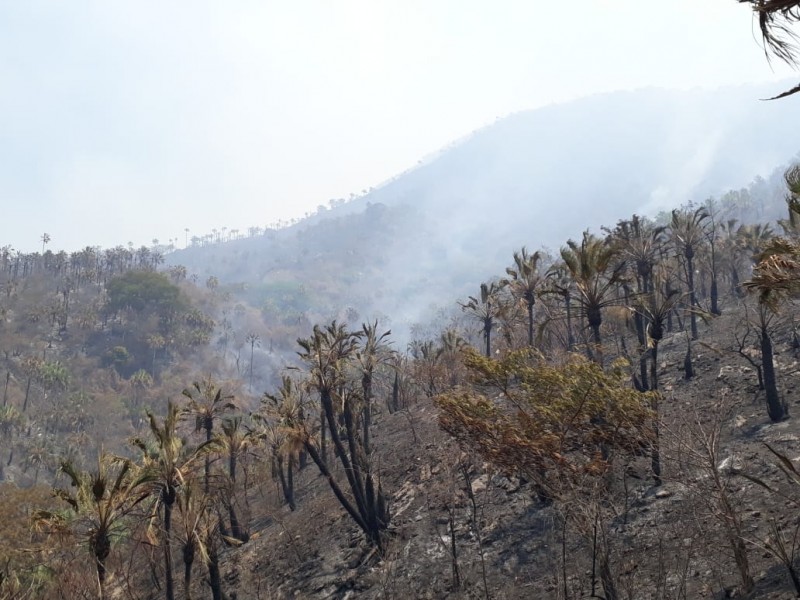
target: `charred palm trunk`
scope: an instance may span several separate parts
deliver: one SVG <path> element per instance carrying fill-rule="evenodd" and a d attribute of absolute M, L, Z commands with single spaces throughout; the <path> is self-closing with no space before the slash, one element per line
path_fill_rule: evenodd
<path fill-rule="evenodd" d="M 292 459 L 291 456 L 287 462 L 286 474 L 284 474 L 283 463 L 284 465 L 284 458 L 282 455 L 278 455 L 277 460 L 277 468 L 282 492 L 286 503 L 290 508 L 290 510 L 294 511 L 296 507 L 294 502 L 293 479 Z"/>
<path fill-rule="evenodd" d="M 692 340 L 698 340 L 697 320 L 696 309 L 698 305 L 695 288 L 694 275 L 694 266 L 693 261 L 694 255 L 694 251 L 691 246 L 687 246 L 684 253 L 686 259 L 687 281 L 689 289 L 690 301 L 690 323 Z"/>
<path fill-rule="evenodd" d="M 493 320 L 489 317 L 485 319 L 484 324 L 485 351 L 486 358 L 491 358 L 491 333 L 493 326 Z"/>
<path fill-rule="evenodd" d="M 208 561 L 207 566 L 209 574 L 208 584 L 211 589 L 213 600 L 223 600 L 222 585 L 221 580 L 222 582 L 219 566 L 219 560 L 215 543 L 212 541 L 208 541 Z"/>
<path fill-rule="evenodd" d="M 175 490 L 170 484 L 162 490 L 162 497 L 164 513 L 164 550 L 165 572 L 165 588 L 167 600 L 174 600 L 173 561 L 172 563 L 171 540 L 171 524 L 172 510 L 176 494 Z"/>
<path fill-rule="evenodd" d="M 651 390 L 654 391 L 652 405 L 654 414 L 653 429 L 653 444 L 651 454 L 651 469 L 653 473 L 654 485 L 659 486 L 662 482 L 661 476 L 660 441 L 660 418 L 658 370 L 658 353 L 659 345 L 664 333 L 664 328 L 663 319 L 657 316 L 650 324 L 649 331 L 652 342 L 652 346 L 650 350 L 651 360 L 651 373 L 650 378 Z"/>
<path fill-rule="evenodd" d="M 639 365 L 642 392 L 651 389 L 648 380 L 647 353 L 647 341 L 645 327 L 645 317 L 637 311 L 634 315 L 634 323 L 637 335 L 637 339 L 639 344 L 639 354 L 640 352 Z"/>
<path fill-rule="evenodd" d="M 653 445 L 651 459 L 651 466 L 655 485 L 661 485 L 660 435 L 660 412 L 659 401 L 658 378 L 658 346 L 659 340 L 654 339 L 652 348 L 651 383 L 651 388 L 654 392 L 653 401 L 654 420 L 653 427 Z"/>
<path fill-rule="evenodd" d="M 92 548 L 95 559 L 98 582 L 99 596 L 100 600 L 105 600 L 106 596 L 106 580 L 107 572 L 106 561 L 110 553 L 110 540 L 107 535 L 99 536 L 93 540 Z"/>
<path fill-rule="evenodd" d="M 292 456 L 289 456 L 287 463 L 287 503 L 292 511 L 296 510 L 296 506 L 294 496 L 294 461 Z"/>
<path fill-rule="evenodd" d="M 31 385 L 32 377 L 28 377 L 26 385 L 25 395 L 24 399 L 22 412 L 25 413 L 27 409 L 29 398 L 29 394 Z"/>
<path fill-rule="evenodd" d="M 710 302 L 711 304 L 710 309 L 712 314 L 717 315 L 722 315 L 721 311 L 718 306 L 718 283 L 717 278 L 716 271 L 712 271 L 712 277 L 710 291 Z"/>
<path fill-rule="evenodd" d="M 337 499 L 350 516 L 363 531 L 367 533 L 367 526 L 360 514 L 345 495 L 330 472 L 327 465 L 314 445 L 309 441 L 305 441 L 304 446 L 309 455 L 317 466 L 322 474 L 327 480 L 333 492 Z"/>
<path fill-rule="evenodd" d="M 372 372 L 365 372 L 362 378 L 363 409 L 362 422 L 362 434 L 364 453 L 368 462 L 371 451 L 370 448 L 371 409 L 372 389 Z"/>
<path fill-rule="evenodd" d="M 592 352 L 593 358 L 598 364 L 603 365 L 601 331 L 600 330 L 602 322 L 602 316 L 600 307 L 592 306 L 587 307 L 586 313 L 587 321 L 593 335 L 594 351 Z"/>
<path fill-rule="evenodd" d="M 786 415 L 785 407 L 781 401 L 778 390 L 774 365 L 774 353 L 771 338 L 767 329 L 766 324 L 762 323 L 760 335 L 763 377 L 767 403 L 768 414 L 771 420 L 775 422 L 782 420 Z"/>
<path fill-rule="evenodd" d="M 365 533 L 370 542 L 378 549 L 382 549 L 381 530 L 388 526 L 388 519 L 384 522 L 377 517 L 381 514 L 380 505 L 385 505 L 381 493 L 376 495 L 372 486 L 372 477 L 368 470 L 364 471 L 358 451 L 356 439 L 356 429 L 354 425 L 351 405 L 347 397 L 342 406 L 348 445 L 346 450 L 339 434 L 337 421 L 334 414 L 330 389 L 322 389 L 321 394 L 321 401 L 328 424 L 332 440 L 348 480 L 356 505 L 355 507 L 344 497 L 326 467 L 322 474 L 328 478 L 329 484 L 337 497 Z M 306 448 L 315 460 L 316 452 L 312 445 L 306 443 Z"/>
<path fill-rule="evenodd" d="M 571 351 L 574 349 L 575 341 L 573 333 L 572 323 L 571 306 L 571 298 L 569 293 L 564 295 L 566 315 L 567 325 L 567 336 L 568 350 Z"/>
<path fill-rule="evenodd" d="M 393 382 L 389 409 L 390 415 L 398 410 L 399 410 L 399 391 L 400 387 L 399 382 L 399 374 L 396 370 Z"/>
<path fill-rule="evenodd" d="M 528 322 L 528 346 L 533 348 L 534 344 L 534 314 L 535 300 L 527 302 Z"/>
<path fill-rule="evenodd" d="M 210 488 L 210 480 L 211 458 L 209 453 L 206 453 L 204 463 L 204 493 L 209 494 Z M 202 425 L 206 435 L 206 443 L 210 442 L 212 438 L 213 428 L 213 418 L 209 415 L 205 415 L 202 417 L 203 421 Z"/>
<path fill-rule="evenodd" d="M 184 584 L 185 600 L 191 600 L 191 586 L 192 572 L 195 555 L 195 544 L 193 539 L 189 539 L 183 548 L 184 576 Z"/>
<path fill-rule="evenodd" d="M 249 534 L 243 526 L 237 515 L 235 506 L 236 492 L 236 487 L 237 461 L 238 455 L 236 451 L 231 451 L 229 455 L 229 462 L 230 496 L 228 502 L 229 519 L 231 524 L 231 533 L 234 538 L 242 542 L 247 542 L 249 539 Z"/>
<path fill-rule="evenodd" d="M 740 281 L 737 267 L 734 263 L 731 267 L 731 275 L 730 273 L 731 281 L 731 291 L 732 295 L 739 296 L 741 295 Z"/>
<path fill-rule="evenodd" d="M 325 415 L 324 410 L 320 416 L 320 424 L 321 428 L 320 435 L 320 450 L 321 460 L 327 463 L 328 458 L 327 445 L 327 427 L 325 419 L 326 419 Z"/>
<path fill-rule="evenodd" d="M 228 502 L 228 511 L 231 528 L 231 534 L 233 538 L 242 542 L 247 542 L 249 539 L 249 534 L 247 534 L 238 517 L 235 507 L 234 498 L 232 497 Z"/>

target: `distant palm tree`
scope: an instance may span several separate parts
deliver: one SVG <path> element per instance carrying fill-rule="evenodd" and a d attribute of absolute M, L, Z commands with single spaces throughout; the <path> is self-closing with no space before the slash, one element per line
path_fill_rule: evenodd
<path fill-rule="evenodd" d="M 371 453 L 370 438 L 373 391 L 373 381 L 375 370 L 383 364 L 389 363 L 394 354 L 390 351 L 386 340 L 391 334 L 391 330 L 379 334 L 377 320 L 373 323 L 362 324 L 362 342 L 355 354 L 357 364 L 361 373 L 362 397 L 363 406 L 362 415 L 362 425 L 363 433 L 362 441 L 364 446 L 365 462 L 364 469 L 369 469 L 369 458 Z"/>
<path fill-rule="evenodd" d="M 781 301 L 787 296 L 796 296 L 800 291 L 800 243 L 776 237 L 765 249 L 751 279 L 742 283 L 743 287 L 758 294 L 759 310 L 759 331 L 764 385 L 768 408 L 768 413 L 772 421 L 782 420 L 786 415 L 786 407 L 780 400 L 775 373 L 773 345 L 769 329 L 771 320 Z"/>
<path fill-rule="evenodd" d="M 245 341 L 250 345 L 251 351 L 250 361 L 249 378 L 249 391 L 252 392 L 253 370 L 254 347 L 260 347 L 260 337 L 257 333 L 251 332 L 246 335 Z"/>
<path fill-rule="evenodd" d="M 216 420 L 226 413 L 236 408 L 233 395 L 223 393 L 222 388 L 218 387 L 210 377 L 208 379 L 194 382 L 189 388 L 185 388 L 182 393 L 188 400 L 188 405 L 183 409 L 183 413 L 195 419 L 195 432 L 204 431 L 206 443 L 210 443 L 213 437 L 214 424 Z M 205 457 L 204 480 L 204 492 L 209 494 L 210 465 L 211 456 L 206 452 Z"/>
<path fill-rule="evenodd" d="M 654 225 L 637 215 L 633 215 L 632 219 L 620 221 L 615 229 L 610 233 L 619 249 L 621 257 L 627 261 L 636 283 L 636 296 L 650 293 L 653 287 L 653 275 L 664 240 L 664 233 L 665 227 Z M 634 323 L 641 352 L 640 359 L 640 371 L 641 385 L 644 390 L 649 388 L 647 373 L 647 360 L 646 355 L 647 339 L 646 330 L 648 325 L 647 318 L 642 312 L 636 311 L 634 315 Z M 625 285 L 626 295 L 630 295 Z M 636 302 L 636 297 L 628 301 Z"/>
<path fill-rule="evenodd" d="M 670 240 L 677 251 L 684 260 L 684 266 L 690 301 L 690 312 L 691 334 L 693 340 L 698 339 L 697 320 L 698 303 L 695 289 L 694 272 L 694 259 L 697 252 L 704 243 L 707 237 L 707 227 L 706 223 L 709 218 L 709 214 L 703 206 L 694 210 L 689 208 L 673 210 L 669 230 Z"/>
<path fill-rule="evenodd" d="M 658 370 L 658 353 L 659 345 L 664 336 L 666 319 L 681 299 L 681 294 L 664 283 L 654 284 L 652 290 L 645 294 L 637 297 L 634 306 L 636 311 L 644 317 L 648 323 L 647 335 L 648 339 L 648 349 L 651 361 L 650 382 L 650 388 L 653 392 L 653 408 L 655 416 L 654 427 L 654 440 L 651 458 L 651 464 L 656 486 L 661 484 L 661 467 L 659 441 L 659 420 L 658 391 L 659 387 Z"/>
<path fill-rule="evenodd" d="M 601 329 L 603 308 L 620 302 L 612 292 L 624 280 L 625 270 L 625 261 L 619 260 L 617 248 L 605 240 L 599 238 L 585 231 L 580 244 L 572 240 L 567 241 L 567 246 L 561 249 L 561 256 L 578 292 L 577 299 L 592 331 L 596 352 L 596 359 L 601 362 L 602 350 Z"/>
<path fill-rule="evenodd" d="M 513 297 L 525 303 L 528 319 L 528 345 L 533 348 L 534 342 L 534 309 L 537 299 L 538 292 L 543 278 L 538 268 L 541 257 L 541 253 L 537 251 L 530 255 L 524 246 L 520 251 L 513 254 L 514 266 L 505 269 L 510 278 L 505 278 L 500 281 L 500 285 L 509 287 Z"/>
<path fill-rule="evenodd" d="M 459 303 L 462 309 L 481 323 L 483 335 L 485 342 L 485 356 L 491 357 L 491 334 L 500 311 L 499 298 L 498 300 L 499 289 L 496 284 L 492 282 L 491 284 L 482 283 L 480 287 L 480 293 L 478 297 L 469 296 L 467 303 Z"/>
<path fill-rule="evenodd" d="M 276 394 L 265 393 L 262 399 L 262 408 L 253 418 L 258 427 L 257 434 L 259 438 L 265 440 L 277 468 L 284 497 L 291 510 L 295 510 L 293 471 L 296 456 L 303 450 L 304 446 L 313 435 L 308 426 L 309 399 L 302 386 L 297 385 L 291 377 L 284 375 L 281 386 Z M 283 469 L 284 461 L 286 465 L 286 474 Z"/>
<path fill-rule="evenodd" d="M 242 416 L 236 416 L 224 418 L 221 425 L 221 433 L 216 435 L 209 448 L 228 457 L 228 483 L 225 501 L 228 511 L 231 527 L 231 535 L 237 542 L 247 542 L 250 536 L 246 526 L 242 524 L 235 507 L 235 492 L 238 464 L 239 459 L 255 441 L 257 436 L 252 429 L 242 426 Z"/>
<path fill-rule="evenodd" d="M 542 292 L 546 294 L 554 294 L 559 296 L 563 299 L 565 311 L 567 336 L 566 345 L 568 351 L 572 351 L 575 345 L 575 341 L 572 324 L 572 301 L 574 286 L 574 282 L 570 276 L 569 271 L 566 265 L 563 261 L 558 261 L 549 268 L 546 274 L 547 286 Z"/>

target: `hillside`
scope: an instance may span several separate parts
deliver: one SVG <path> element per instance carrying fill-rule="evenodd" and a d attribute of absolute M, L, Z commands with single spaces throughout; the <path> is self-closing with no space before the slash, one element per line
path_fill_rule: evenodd
<path fill-rule="evenodd" d="M 226 556 L 225 578 L 247 598 L 259 590 L 267 597 L 323 599 L 378 598 L 584 598 L 590 595 L 591 537 L 570 528 L 562 540 L 562 512 L 538 500 L 532 486 L 520 477 L 501 472 L 475 454 L 464 452 L 437 426 L 437 409 L 430 401 L 420 401 L 401 413 L 391 414 L 379 405 L 375 421 L 384 485 L 390 490 L 393 515 L 390 552 L 382 562 L 358 543 L 359 533 L 330 496 L 323 479 L 315 472 L 300 474 L 297 497 L 309 512 L 287 510 L 278 496 L 267 495 L 256 540 Z M 663 442 L 664 484 L 654 489 L 646 479 L 647 463 L 640 459 L 627 466 L 625 489 L 617 487 L 609 541 L 623 598 L 753 598 L 777 600 L 795 597 L 789 575 L 766 548 L 776 524 L 785 534 L 790 550 L 796 548 L 798 490 L 787 484 L 776 457 L 767 452 L 765 442 L 796 460 L 800 428 L 796 418 L 775 425 L 768 420 L 752 367 L 733 351 L 731 341 L 744 316 L 743 306 L 725 303 L 726 314 L 703 328 L 703 343 L 695 355 L 695 378 L 685 381 L 683 367 L 686 339 L 683 333 L 668 334 L 659 370 L 664 390 Z M 702 460 L 705 439 L 719 435 L 712 457 L 742 526 L 756 583 L 752 594 L 740 593 L 735 564 L 718 510 L 716 493 L 709 479 L 709 467 Z M 800 409 L 800 395 L 796 386 L 798 359 L 783 331 L 776 346 L 779 377 L 787 382 L 786 399 L 793 415 Z M 770 494 L 739 472 L 780 489 L 780 494 Z M 454 547 L 461 584 L 454 582 Z M 457 541 L 451 547 L 451 519 Z"/>
<path fill-rule="evenodd" d="M 773 220 L 783 215 L 781 168 L 797 153 L 800 128 L 789 103 L 758 101 L 783 87 L 779 84 L 679 92 L 651 89 L 600 95 L 512 115 L 476 132 L 361 197 L 319 212 L 288 228 L 230 242 L 202 244 L 169 254 L 169 263 L 182 264 L 203 277 L 214 275 L 226 283 L 246 283 L 251 289 L 246 298 L 258 308 L 275 297 L 274 285 L 306 299 L 292 307 L 312 320 L 344 315 L 350 306 L 363 318 L 391 316 L 392 329 L 406 337 L 412 324 L 432 317 L 434 310 L 468 294 L 475 282 L 502 271 L 511 252 L 523 245 L 556 251 L 569 238 L 577 238 L 586 227 L 596 231 L 634 213 L 652 215 L 688 201 L 698 202 L 749 186 L 759 203 L 733 215 L 741 221 Z"/>
<path fill-rule="evenodd" d="M 510 120 L 483 131 L 396 181 L 289 228 L 228 240 L 223 234 L 163 259 L 160 248 L 88 248 L 69 254 L 48 249 L 28 254 L 0 248 L 0 364 L 5 375 L 0 420 L 0 599 L 211 597 L 212 598 L 586 598 L 785 598 L 800 591 L 797 555 L 800 541 L 797 404 L 800 340 L 796 316 L 800 277 L 800 166 L 756 177 L 701 203 L 676 203 L 652 220 L 631 214 L 659 195 L 671 172 L 697 167 L 701 159 L 650 144 L 651 156 L 672 156 L 673 166 L 629 168 L 604 157 L 557 184 L 569 193 L 588 196 L 578 208 L 536 207 L 553 233 L 561 226 L 576 231 L 554 243 L 560 252 L 535 252 L 529 226 L 488 201 L 478 162 L 508 188 L 517 172 L 473 153 L 482 145 L 523 165 L 510 140 L 552 130 L 569 106 L 536 116 L 537 127 Z M 610 136 L 613 104 L 642 128 L 651 116 L 642 108 L 650 91 L 603 96 L 580 122 Z M 473 200 L 454 201 L 438 183 L 455 164 L 473 184 Z M 604 206 L 597 198 L 635 180 L 635 172 L 651 195 Z M 744 159 L 726 155 L 702 173 L 719 186 Z M 612 147 L 626 147 L 628 161 L 647 152 L 630 124 Z M 425 176 L 433 191 L 400 197 L 398 185 Z M 533 167 L 544 190 L 549 171 L 569 172 L 562 163 Z M 719 139 L 756 144 L 756 130 Z M 574 157 L 594 155 L 575 138 Z M 475 223 L 469 232 L 455 222 L 462 217 Z"/>

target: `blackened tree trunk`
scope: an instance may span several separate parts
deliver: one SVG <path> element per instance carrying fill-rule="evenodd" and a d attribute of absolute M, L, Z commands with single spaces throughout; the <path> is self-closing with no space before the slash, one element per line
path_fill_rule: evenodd
<path fill-rule="evenodd" d="M 593 335 L 594 348 L 592 352 L 592 359 L 600 365 L 603 365 L 603 359 L 601 333 L 600 330 L 602 322 L 602 318 L 601 309 L 598 307 L 588 307 L 586 315 L 589 327 L 592 331 Z"/>
<path fill-rule="evenodd" d="M 362 417 L 362 436 L 364 453 L 368 462 L 371 451 L 370 446 L 371 411 L 372 391 L 372 373 L 366 371 L 362 377 L 363 412 Z"/>
<path fill-rule="evenodd" d="M 320 454 L 321 460 L 327 463 L 328 458 L 327 445 L 327 427 L 325 419 L 326 418 L 324 412 L 320 416 L 321 425 L 320 438 Z"/>
<path fill-rule="evenodd" d="M 211 541 L 208 544 L 208 561 L 207 565 L 209 573 L 208 585 L 211 588 L 213 600 L 223 600 L 224 598 L 222 591 L 221 576 L 219 566 L 219 561 L 215 542 Z"/>
<path fill-rule="evenodd" d="M 493 326 L 493 320 L 490 316 L 484 320 L 485 354 L 488 359 L 491 357 L 491 333 Z"/>
<path fill-rule="evenodd" d="M 760 334 L 763 376 L 767 403 L 768 415 L 773 422 L 779 421 L 785 418 L 786 414 L 785 408 L 780 399 L 778 390 L 774 365 L 774 355 L 772 343 L 766 324 L 762 322 Z"/>
<path fill-rule="evenodd" d="M 534 310 L 535 302 L 527 301 L 528 323 L 528 346 L 533 348 L 534 344 Z"/>
<path fill-rule="evenodd" d="M 189 539 L 183 548 L 184 576 L 184 584 L 185 600 L 191 600 L 191 586 L 192 572 L 195 555 L 195 544 L 193 539 Z"/>
<path fill-rule="evenodd" d="M 638 311 L 634 313 L 634 323 L 637 335 L 637 339 L 639 346 L 640 357 L 639 361 L 641 385 L 642 391 L 646 391 L 650 389 L 648 381 L 647 352 L 647 343 L 645 327 L 645 317 Z"/>
<path fill-rule="evenodd" d="M 564 298 L 565 300 L 565 304 L 567 324 L 567 334 L 568 350 L 571 351 L 573 350 L 575 343 L 573 332 L 572 324 L 571 307 L 571 298 L 569 294 L 565 294 Z"/>
<path fill-rule="evenodd" d="M 235 498 L 237 466 L 237 451 L 231 450 L 229 456 L 229 476 L 231 488 L 230 489 L 230 496 L 228 500 L 228 506 L 229 518 L 231 525 L 231 533 L 234 538 L 242 542 L 249 542 L 249 534 L 243 526 L 236 512 L 235 503 Z"/>
<path fill-rule="evenodd" d="M 164 549 L 165 571 L 165 588 L 167 600 L 174 600 L 173 561 L 172 563 L 171 540 L 171 527 L 172 507 L 175 500 L 175 490 L 165 488 L 163 501 L 164 517 Z"/>
<path fill-rule="evenodd" d="M 693 260 L 694 256 L 694 252 L 691 246 L 687 246 L 684 253 L 686 260 L 687 281 L 689 289 L 690 301 L 690 317 L 691 335 L 693 341 L 698 339 L 697 319 L 696 310 L 698 305 L 695 288 L 694 275 L 694 265 Z"/>
<path fill-rule="evenodd" d="M 716 273 L 715 272 L 712 276 L 710 294 L 710 299 L 711 305 L 710 309 L 712 314 L 717 315 L 722 315 L 721 311 L 718 306 L 718 285 Z"/>
<path fill-rule="evenodd" d="M 284 457 L 280 455 L 277 458 L 277 469 L 279 474 L 279 478 L 284 499 L 287 504 L 293 512 L 296 508 L 294 500 L 293 479 L 293 474 L 292 461 L 291 456 L 287 462 L 286 474 L 284 474 L 283 463 L 284 465 Z"/>

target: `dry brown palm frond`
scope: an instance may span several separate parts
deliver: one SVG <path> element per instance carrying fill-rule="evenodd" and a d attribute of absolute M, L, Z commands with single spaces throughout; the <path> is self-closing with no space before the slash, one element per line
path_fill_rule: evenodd
<path fill-rule="evenodd" d="M 752 278 L 742 284 L 745 288 L 758 292 L 760 302 L 774 308 L 780 298 L 788 294 L 793 295 L 800 291 L 800 263 L 795 256 L 783 254 L 775 254 L 765 257 L 756 267 Z"/>

